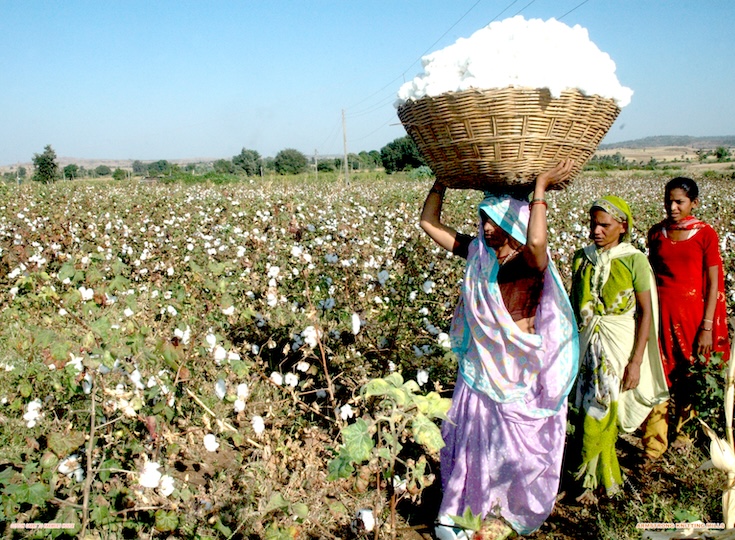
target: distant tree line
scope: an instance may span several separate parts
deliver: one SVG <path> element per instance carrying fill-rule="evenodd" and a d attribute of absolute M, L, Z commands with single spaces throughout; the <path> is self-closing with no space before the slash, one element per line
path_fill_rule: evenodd
<path fill-rule="evenodd" d="M 51 145 L 47 145 L 42 153 L 34 154 L 32 180 L 43 183 L 84 178 L 112 177 L 118 181 L 130 176 L 157 177 L 167 177 L 180 172 L 203 174 L 211 172 L 252 177 L 262 176 L 266 173 L 283 175 L 316 172 L 339 172 L 345 170 L 344 157 L 323 157 L 315 156 L 308 158 L 301 152 L 292 148 L 281 150 L 274 158 L 262 156 L 255 150 L 244 148 L 230 160 L 220 159 L 210 163 L 192 163 L 182 166 L 161 160 L 145 163 L 139 160 L 132 161 L 132 171 L 119 168 L 113 169 L 106 165 L 100 165 L 90 170 L 76 164 L 69 164 L 62 168 L 58 164 L 57 156 Z M 429 170 L 412 139 L 407 136 L 393 140 L 380 150 L 365 151 L 347 154 L 347 166 L 350 171 L 373 170 L 382 167 L 388 173 L 416 169 Z M 28 172 L 20 166 L 18 170 L 4 173 L 3 179 L 7 181 L 26 180 Z"/>

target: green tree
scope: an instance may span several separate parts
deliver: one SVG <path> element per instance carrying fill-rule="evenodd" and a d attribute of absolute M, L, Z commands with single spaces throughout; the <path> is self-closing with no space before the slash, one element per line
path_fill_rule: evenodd
<path fill-rule="evenodd" d="M 147 174 L 147 168 L 145 164 L 138 160 L 134 160 L 136 161 L 133 161 L 132 166 L 133 174 L 138 175 L 143 175 Z"/>
<path fill-rule="evenodd" d="M 52 183 L 58 178 L 59 166 L 56 160 L 56 154 L 51 145 L 47 145 L 42 154 L 34 154 L 33 162 L 35 170 L 32 179 L 43 183 Z"/>
<path fill-rule="evenodd" d="M 114 179 L 119 181 L 125 179 L 127 176 L 127 172 L 124 170 L 120 168 L 116 168 L 112 174 L 113 179 Z"/>
<path fill-rule="evenodd" d="M 318 161 L 317 166 L 317 170 L 320 172 L 332 172 L 336 170 L 335 163 L 335 159 L 324 159 Z"/>
<path fill-rule="evenodd" d="M 21 166 L 18 170 L 17 172 L 17 176 L 22 179 L 26 178 L 27 171 L 26 168 Z"/>
<path fill-rule="evenodd" d="M 232 162 L 228 160 L 223 159 L 219 159 L 213 163 L 213 167 L 215 172 L 221 174 L 234 174 L 235 168 Z"/>
<path fill-rule="evenodd" d="M 109 166 L 105 165 L 98 165 L 94 170 L 97 176 L 109 176 L 112 172 L 111 168 Z"/>
<path fill-rule="evenodd" d="M 75 164 L 68 164 L 63 170 L 64 177 L 68 179 L 76 179 L 79 175 L 79 167 Z"/>
<path fill-rule="evenodd" d="M 380 150 L 381 161 L 386 172 L 390 174 L 396 172 L 428 165 L 420 154 L 417 146 L 413 140 L 408 136 L 396 139 L 385 146 Z"/>
<path fill-rule="evenodd" d="M 375 150 L 368 152 L 362 151 L 358 154 L 360 162 L 360 168 L 364 169 L 373 170 L 378 166 L 382 165 L 379 152 Z"/>
<path fill-rule="evenodd" d="M 305 171 L 308 165 L 308 161 L 305 155 L 299 151 L 294 149 L 283 149 L 275 156 L 275 169 L 277 173 L 282 175 L 289 174 L 298 174 Z"/>
<path fill-rule="evenodd" d="M 729 160 L 730 156 L 730 149 L 723 146 L 718 146 L 714 151 L 714 155 L 718 163 L 719 162 L 724 162 Z"/>
<path fill-rule="evenodd" d="M 167 160 L 161 160 L 148 164 L 147 169 L 149 176 L 158 176 L 164 174 L 168 174 L 171 172 L 172 168 Z"/>
<path fill-rule="evenodd" d="M 240 154 L 232 157 L 232 162 L 236 170 L 240 170 L 248 176 L 255 176 L 260 173 L 261 157 L 257 151 L 243 148 Z"/>

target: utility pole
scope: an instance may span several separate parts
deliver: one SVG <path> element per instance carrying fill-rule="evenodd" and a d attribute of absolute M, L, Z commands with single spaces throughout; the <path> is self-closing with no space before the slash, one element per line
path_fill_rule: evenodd
<path fill-rule="evenodd" d="M 344 154 L 345 176 L 345 180 L 346 184 L 349 184 L 349 168 L 348 157 L 347 144 L 345 114 L 344 109 L 342 109 L 342 116 L 343 138 Z"/>
<path fill-rule="evenodd" d="M 318 182 L 318 152 L 315 148 L 314 156 L 315 172 L 316 179 Z"/>

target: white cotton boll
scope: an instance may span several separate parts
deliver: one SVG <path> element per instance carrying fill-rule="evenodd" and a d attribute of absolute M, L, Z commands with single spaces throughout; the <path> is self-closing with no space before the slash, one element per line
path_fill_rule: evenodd
<path fill-rule="evenodd" d="M 298 384 L 299 379 L 298 375 L 297 375 L 293 373 L 287 373 L 285 376 L 284 381 L 287 386 L 296 387 Z"/>
<path fill-rule="evenodd" d="M 321 337 L 321 332 L 317 331 L 314 326 L 309 326 L 302 331 L 301 336 L 306 344 L 312 348 L 316 347 L 318 343 L 318 339 Z"/>
<path fill-rule="evenodd" d="M 233 406 L 235 412 L 238 413 L 244 411 L 246 406 L 246 402 L 243 399 L 239 398 L 234 401 Z"/>
<path fill-rule="evenodd" d="M 301 372 L 305 373 L 310 369 L 311 365 L 307 362 L 302 360 L 303 361 L 299 361 L 296 365 L 296 369 Z"/>
<path fill-rule="evenodd" d="M 220 378 L 215 384 L 214 389 L 215 394 L 217 398 L 221 400 L 225 398 L 226 392 L 226 384 L 225 380 Z"/>
<path fill-rule="evenodd" d="M 356 335 L 358 334 L 361 328 L 361 324 L 360 317 L 357 313 L 353 313 L 351 317 L 352 334 Z"/>
<path fill-rule="evenodd" d="M 423 386 L 425 384 L 429 381 L 429 374 L 427 370 L 421 369 L 417 372 L 416 378 L 416 382 L 417 382 L 419 386 Z"/>
<path fill-rule="evenodd" d="M 81 296 L 83 301 L 89 301 L 93 299 L 94 293 L 93 289 L 84 287 L 85 286 L 81 286 L 78 290 Z"/>
<path fill-rule="evenodd" d="M 423 73 L 402 85 L 398 92 L 397 107 L 409 100 L 472 88 L 484 89 L 509 87 L 546 88 L 557 98 L 564 90 L 577 88 L 585 95 L 596 94 L 616 101 L 619 107 L 627 106 L 633 91 L 620 85 L 615 74 L 616 64 L 590 40 L 587 30 L 578 25 L 571 27 L 557 20 L 525 19 L 522 15 L 492 23 L 476 31 L 468 38 L 460 38 L 455 43 L 422 57 Z"/>
<path fill-rule="evenodd" d="M 235 309 L 234 306 L 229 306 L 229 307 L 222 309 L 222 313 L 225 315 L 229 316 L 233 314 L 234 314 Z"/>
<path fill-rule="evenodd" d="M 216 452 L 220 445 L 217 440 L 215 435 L 210 433 L 204 436 L 203 441 L 206 450 L 210 452 Z"/>
<path fill-rule="evenodd" d="M 31 428 L 35 426 L 39 417 L 41 416 L 41 408 L 42 404 L 39 399 L 35 399 L 27 404 L 26 408 L 26 412 L 23 416 L 23 418 L 26 422 L 27 427 Z"/>
<path fill-rule="evenodd" d="M 444 332 L 441 332 L 437 337 L 437 342 L 439 346 L 445 349 L 450 349 L 451 347 L 451 343 L 450 338 L 448 334 Z"/>
<path fill-rule="evenodd" d="M 422 290 L 427 294 L 430 294 L 433 290 L 435 286 L 435 282 L 431 280 L 426 280 L 422 286 Z"/>
<path fill-rule="evenodd" d="M 83 368 L 82 363 L 83 358 L 81 357 L 76 356 L 72 353 L 70 353 L 70 355 L 71 359 L 67 362 L 66 366 L 72 365 L 75 368 L 77 372 L 81 372 Z"/>
<path fill-rule="evenodd" d="M 125 317 L 129 317 L 128 318 L 134 315 L 134 313 L 132 309 L 128 308 L 126 308 L 123 313 Z"/>
<path fill-rule="evenodd" d="M 174 330 L 174 334 L 185 346 L 190 341 L 191 331 L 189 326 L 187 325 L 186 329 L 183 331 L 178 328 Z"/>
<path fill-rule="evenodd" d="M 220 345 L 217 345 L 214 350 L 213 353 L 214 359 L 217 365 L 220 365 L 222 361 L 226 359 L 227 355 L 227 351 Z"/>
<path fill-rule="evenodd" d="M 344 420 L 354 417 L 354 412 L 352 408 L 349 404 L 346 404 L 341 407 L 340 408 L 340 417 Z"/>
<path fill-rule="evenodd" d="M 130 374 L 130 376 L 129 377 L 137 389 L 142 390 L 146 387 L 141 383 L 142 376 L 140 372 L 137 368 Z"/>
<path fill-rule="evenodd" d="M 257 415 L 251 419 L 251 424 L 256 435 L 261 436 L 265 429 L 264 421 L 262 417 Z"/>
<path fill-rule="evenodd" d="M 283 385 L 283 377 L 280 373 L 276 372 L 272 372 L 270 376 L 270 380 L 275 384 L 279 386 Z"/>
<path fill-rule="evenodd" d="M 162 475 L 158 470 L 161 466 L 156 462 L 152 462 L 148 461 L 144 463 L 143 469 L 140 473 L 139 482 L 141 486 L 149 488 L 158 488 Z"/>
<path fill-rule="evenodd" d="M 215 335 L 210 333 L 206 335 L 205 340 L 207 344 L 210 351 L 215 348 L 216 342 L 216 337 Z"/>
<path fill-rule="evenodd" d="M 159 487 L 159 491 L 162 496 L 167 497 L 172 494 L 175 488 L 174 478 L 168 475 L 163 475 L 160 480 Z"/>
<path fill-rule="evenodd" d="M 65 475 L 70 478 L 74 478 L 77 482 L 81 482 L 84 478 L 84 473 L 78 455 L 74 454 L 59 462 L 57 469 L 58 472 Z"/>

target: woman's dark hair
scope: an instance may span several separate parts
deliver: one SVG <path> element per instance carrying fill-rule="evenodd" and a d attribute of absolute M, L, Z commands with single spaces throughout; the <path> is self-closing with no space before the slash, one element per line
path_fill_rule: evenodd
<path fill-rule="evenodd" d="M 685 177 L 676 177 L 668 182 L 665 187 L 665 200 L 668 200 L 671 192 L 675 189 L 682 189 L 690 200 L 693 201 L 698 198 L 698 187 L 696 183 L 693 179 Z"/>

